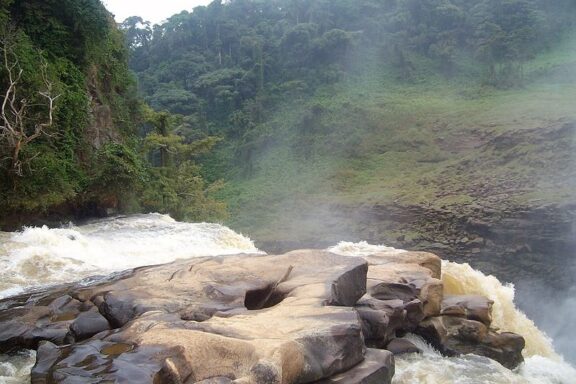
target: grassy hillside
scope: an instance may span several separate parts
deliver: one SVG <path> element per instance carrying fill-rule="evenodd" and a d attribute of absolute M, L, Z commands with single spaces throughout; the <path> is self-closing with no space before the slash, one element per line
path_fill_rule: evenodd
<path fill-rule="evenodd" d="M 573 202 L 576 179 L 574 163 L 576 104 L 576 39 L 568 38 L 556 48 L 536 57 L 524 66 L 524 86 L 505 90 L 479 86 L 477 82 L 462 79 L 452 81 L 431 77 L 410 84 L 400 83 L 384 72 L 377 72 L 321 89 L 312 97 L 293 100 L 275 112 L 260 129 L 261 140 L 252 151 L 249 163 L 230 180 L 221 195 L 230 205 L 231 226 L 262 240 L 309 238 L 330 231 L 322 226 L 337 221 L 329 219 L 338 206 L 386 205 L 395 204 L 406 206 L 414 205 L 461 210 L 480 205 L 498 209 L 513 205 Z"/>
<path fill-rule="evenodd" d="M 212 182 L 223 178 L 227 184 L 218 194 L 230 207 L 230 225 L 259 239 L 290 239 L 319 238 L 328 234 L 365 233 L 367 228 L 345 228 L 368 225 L 365 218 L 342 217 L 360 211 L 370 215 L 370 207 L 398 206 L 465 211 L 479 205 L 498 210 L 530 203 L 571 201 L 572 154 L 575 47 L 569 32 L 574 30 L 575 5 L 572 1 L 516 0 L 334 0 L 234 0 L 218 2 L 173 16 L 161 25 L 152 25 L 135 16 L 122 23 L 132 55 L 131 67 L 138 75 L 141 92 L 153 108 L 183 115 L 176 133 L 191 143 L 209 135 L 222 138 L 216 153 L 204 157 L 203 175 Z"/>

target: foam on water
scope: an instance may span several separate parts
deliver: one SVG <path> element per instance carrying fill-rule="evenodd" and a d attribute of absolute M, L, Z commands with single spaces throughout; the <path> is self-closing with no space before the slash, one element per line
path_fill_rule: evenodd
<path fill-rule="evenodd" d="M 57 229 L 41 228 L 28 228 L 21 232 L 12 234 L 0 233 L 0 297 L 19 292 L 26 288 L 75 281 L 87 276 L 107 274 L 111 272 L 146 265 L 165 263 L 180 258 L 211 255 L 259 252 L 249 239 L 217 224 L 178 223 L 166 215 L 150 214 L 96 221 L 90 224 Z M 425 352 L 421 355 L 407 355 L 396 358 L 395 384 L 575 384 L 576 371 L 555 353 L 549 339 L 523 314 L 514 307 L 514 288 L 510 285 L 504 285 L 492 276 L 487 276 L 465 264 L 443 262 L 443 278 L 446 292 L 454 294 L 480 294 L 488 297 L 494 301 L 493 315 L 494 325 L 503 330 L 516 332 L 527 338 L 526 360 L 517 370 L 511 371 L 492 360 L 475 355 L 447 358 L 442 356 L 417 336 L 407 335 L 409 339 Z M 29 373 L 35 359 L 34 351 L 23 351 L 16 355 L 0 356 L 0 384 L 19 384 L 29 382 Z M 342 242 L 328 250 L 335 253 L 351 256 L 363 256 L 381 252 L 398 254 L 406 251 L 380 245 L 372 245 L 365 242 L 357 243 Z"/>
<path fill-rule="evenodd" d="M 444 357 L 419 337 L 414 335 L 405 336 L 423 351 L 422 355 L 414 354 L 396 357 L 396 373 L 392 384 L 573 384 L 576 376 L 576 370 L 564 362 L 556 361 L 546 357 L 536 355 L 528 358 L 520 367 L 513 371 L 504 367 L 497 362 L 481 356 L 469 355 L 448 358 Z"/>
<path fill-rule="evenodd" d="M 394 253 L 402 253 L 407 251 L 400 249 L 395 248 L 382 245 L 376 245 L 370 244 L 365 241 L 362 241 L 357 243 L 351 242 L 341 241 L 336 245 L 327 249 L 330 252 L 342 255 L 349 256 L 367 256 L 372 254 L 381 252 Z"/>
<path fill-rule="evenodd" d="M 22 384 L 30 382 L 30 372 L 32 367 L 35 362 L 36 355 L 36 351 L 20 351 L 19 353 L 12 355 L 0 355 L 0 384 Z"/>
<path fill-rule="evenodd" d="M 502 331 L 510 331 L 524 336 L 526 340 L 526 346 L 523 352 L 525 357 L 539 355 L 554 359 L 560 358 L 554 351 L 551 339 L 538 329 L 534 323 L 523 313 L 514 306 L 514 286 L 510 284 L 503 284 L 494 276 L 486 276 L 482 272 L 475 270 L 469 265 L 443 261 L 442 268 L 442 276 L 445 294 L 473 294 L 482 295 L 494 301 L 492 312 L 493 319 L 492 326 Z"/>
<path fill-rule="evenodd" d="M 88 276 L 101 275 L 142 266 L 166 263 L 180 258 L 243 253 L 260 253 L 251 240 L 221 225 L 205 223 L 180 223 L 166 215 L 149 214 L 100 220 L 81 226 L 70 225 L 66 228 L 31 227 L 15 233 L 0 233 L 0 298 L 20 293 L 25 289 L 77 281 Z M 17 384 L 30 383 L 30 370 L 35 362 L 35 351 L 22 351 L 15 355 L 0 355 L 0 384 Z"/>
<path fill-rule="evenodd" d="M 148 214 L 97 221 L 87 225 L 53 229 L 42 227 L 27 228 L 20 232 L 12 234 L 9 238 L 4 233 L 0 247 L 0 298 L 15 294 L 26 288 L 76 281 L 88 276 L 108 274 L 112 272 L 148 265 L 166 263 L 180 258 L 241 253 L 259 253 L 251 240 L 221 225 L 204 223 L 180 223 L 166 215 Z"/>

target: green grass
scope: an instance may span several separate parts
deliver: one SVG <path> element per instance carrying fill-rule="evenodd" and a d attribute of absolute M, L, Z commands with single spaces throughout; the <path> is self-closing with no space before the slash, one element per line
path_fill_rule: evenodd
<path fill-rule="evenodd" d="M 255 162 L 253 175 L 233 179 L 221 193 L 231 209 L 231 225 L 258 238 L 284 238 L 294 239 L 325 231 L 316 224 L 309 226 L 304 218 L 308 209 L 336 204 L 359 205 L 415 204 L 436 207 L 460 207 L 480 202 L 494 206 L 535 202 L 560 202 L 574 199 L 573 187 L 574 173 L 574 139 L 569 137 L 549 142 L 545 133 L 576 117 L 576 39 L 568 41 L 558 50 L 547 53 L 525 65 L 525 75 L 531 81 L 521 88 L 502 90 L 484 87 L 473 81 L 442 81 L 437 78 L 415 84 L 400 84 L 380 76 L 356 78 L 319 91 L 313 98 L 289 103 L 277 111 L 264 129 L 272 134 L 274 144 L 262 149 Z M 302 118 L 315 109 L 321 110 L 320 117 L 302 129 Z M 512 141 L 511 147 L 498 148 L 490 141 L 503 135 Z M 559 71 L 567 76 L 565 81 L 558 81 Z"/>

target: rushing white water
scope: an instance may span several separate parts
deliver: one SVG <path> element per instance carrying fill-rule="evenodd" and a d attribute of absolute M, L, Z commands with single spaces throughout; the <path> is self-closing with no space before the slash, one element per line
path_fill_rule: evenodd
<path fill-rule="evenodd" d="M 444 285 L 444 292 L 448 294 L 474 294 L 486 296 L 494 301 L 492 312 L 492 326 L 502 331 L 510 331 L 524 336 L 526 340 L 526 346 L 523 352 L 524 356 L 539 355 L 555 359 L 559 359 L 552 346 L 552 340 L 539 330 L 534 323 L 514 306 L 514 286 L 510 284 L 503 285 L 495 276 L 487 276 L 479 271 L 475 270 L 468 264 L 460 264 L 444 261 L 442 265 L 442 278 Z"/>
<path fill-rule="evenodd" d="M 36 355 L 35 351 L 21 351 L 13 355 L 0 355 L 0 384 L 21 384 L 29 382 L 30 371 L 35 361 Z"/>
<path fill-rule="evenodd" d="M 396 360 L 396 374 L 392 384 L 576 384 L 576 370 L 556 354 L 552 346 L 552 340 L 537 328 L 534 323 L 514 306 L 514 287 L 510 284 L 503 284 L 493 276 L 487 276 L 466 264 L 460 264 L 444 261 L 442 265 L 442 278 L 445 294 L 472 294 L 483 295 L 494 301 L 493 310 L 493 326 L 501 331 L 509 331 L 523 335 L 527 343 L 524 352 L 525 362 L 513 372 L 493 360 L 475 355 L 447 358 L 442 356 L 420 338 L 412 335 L 407 337 L 425 352 L 421 355 L 400 356 Z M 329 250 L 335 253 L 352 256 L 362 256 L 373 253 L 382 252 L 399 254 L 404 251 L 384 246 L 356 243 L 342 242 Z"/>
<path fill-rule="evenodd" d="M 332 247 L 328 248 L 328 251 L 338 254 L 348 256 L 367 256 L 372 254 L 381 252 L 392 253 L 396 254 L 406 252 L 405 250 L 389 247 L 382 245 L 376 245 L 370 244 L 365 241 L 363 241 L 356 243 L 343 241 Z"/>
<path fill-rule="evenodd" d="M 473 355 L 466 355 L 458 357 L 445 358 L 419 337 L 414 335 L 408 335 L 406 338 L 416 345 L 424 352 L 420 355 L 416 354 L 400 356 L 396 358 L 396 374 L 392 384 L 513 384 L 569 384 L 574 383 L 576 376 L 576 371 L 566 363 L 537 355 L 527 358 L 521 366 L 513 372 L 493 360 L 484 357 Z"/>
<path fill-rule="evenodd" d="M 100 220 L 81 226 L 70 225 L 66 228 L 50 229 L 46 227 L 38 228 L 26 228 L 21 232 L 11 233 L 0 233 L 0 298 L 10 296 L 28 289 L 75 281 L 94 275 L 104 275 L 114 272 L 147 265 L 166 263 L 180 258 L 243 253 L 260 253 L 251 240 L 221 225 L 204 223 L 180 223 L 166 215 L 149 214 Z M 35 351 L 22 351 L 15 355 L 0 355 L 0 384 L 23 384 L 29 382 L 30 370 L 35 361 Z"/>
<path fill-rule="evenodd" d="M 25 289 L 78 280 L 88 276 L 99 275 L 140 266 L 164 263 L 180 258 L 221 254 L 252 253 L 258 252 L 251 240 L 217 224 L 200 224 L 180 223 L 164 215 L 150 214 L 96 221 L 90 224 L 57 229 L 41 228 L 29 228 L 17 233 L 0 233 L 0 297 L 10 296 Z M 502 284 L 494 277 L 485 275 L 467 265 L 444 262 L 443 267 L 443 279 L 446 291 L 455 294 L 481 294 L 494 300 L 494 324 L 503 331 L 513 331 L 522 335 L 527 339 L 526 361 L 514 372 L 489 359 L 472 355 L 446 359 L 416 336 L 407 336 L 425 352 L 421 355 L 408 355 L 397 358 L 395 384 L 576 384 L 576 371 L 555 353 L 548 338 L 513 305 L 514 290 L 512 286 Z M 0 384 L 23 384 L 29 382 L 29 373 L 35 359 L 34 351 L 23 351 L 16 355 L 0 356 Z M 405 251 L 379 245 L 343 242 L 331 248 L 332 252 L 352 256 L 363 256 L 379 252 L 401 253 Z"/>
<path fill-rule="evenodd" d="M 238 234 L 226 227 L 216 224 L 178 222 L 166 215 L 149 214 L 95 221 L 90 224 L 57 229 L 41 228 L 27 228 L 23 231 L 9 235 L 4 233 L 0 240 L 0 298 L 15 294 L 27 288 L 74 281 L 93 275 L 101 275 L 146 265 L 160 264 L 187 257 L 259 252 L 250 239 Z"/>

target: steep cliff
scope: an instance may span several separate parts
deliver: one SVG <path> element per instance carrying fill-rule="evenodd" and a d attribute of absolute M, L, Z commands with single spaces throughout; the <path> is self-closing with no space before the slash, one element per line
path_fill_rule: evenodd
<path fill-rule="evenodd" d="M 127 54 L 121 33 L 108 12 L 98 0 L 58 1 L 23 0 L 19 1 L 2 1 L 0 8 L 0 36 L 2 59 L 0 71 L 0 96 L 2 100 L 0 146 L 0 227 L 7 228 L 46 219 L 51 221 L 98 214 L 110 209 L 116 209 L 130 199 L 129 192 L 141 177 L 141 160 L 135 153 L 136 126 L 141 114 L 134 81 L 127 67 Z"/>

